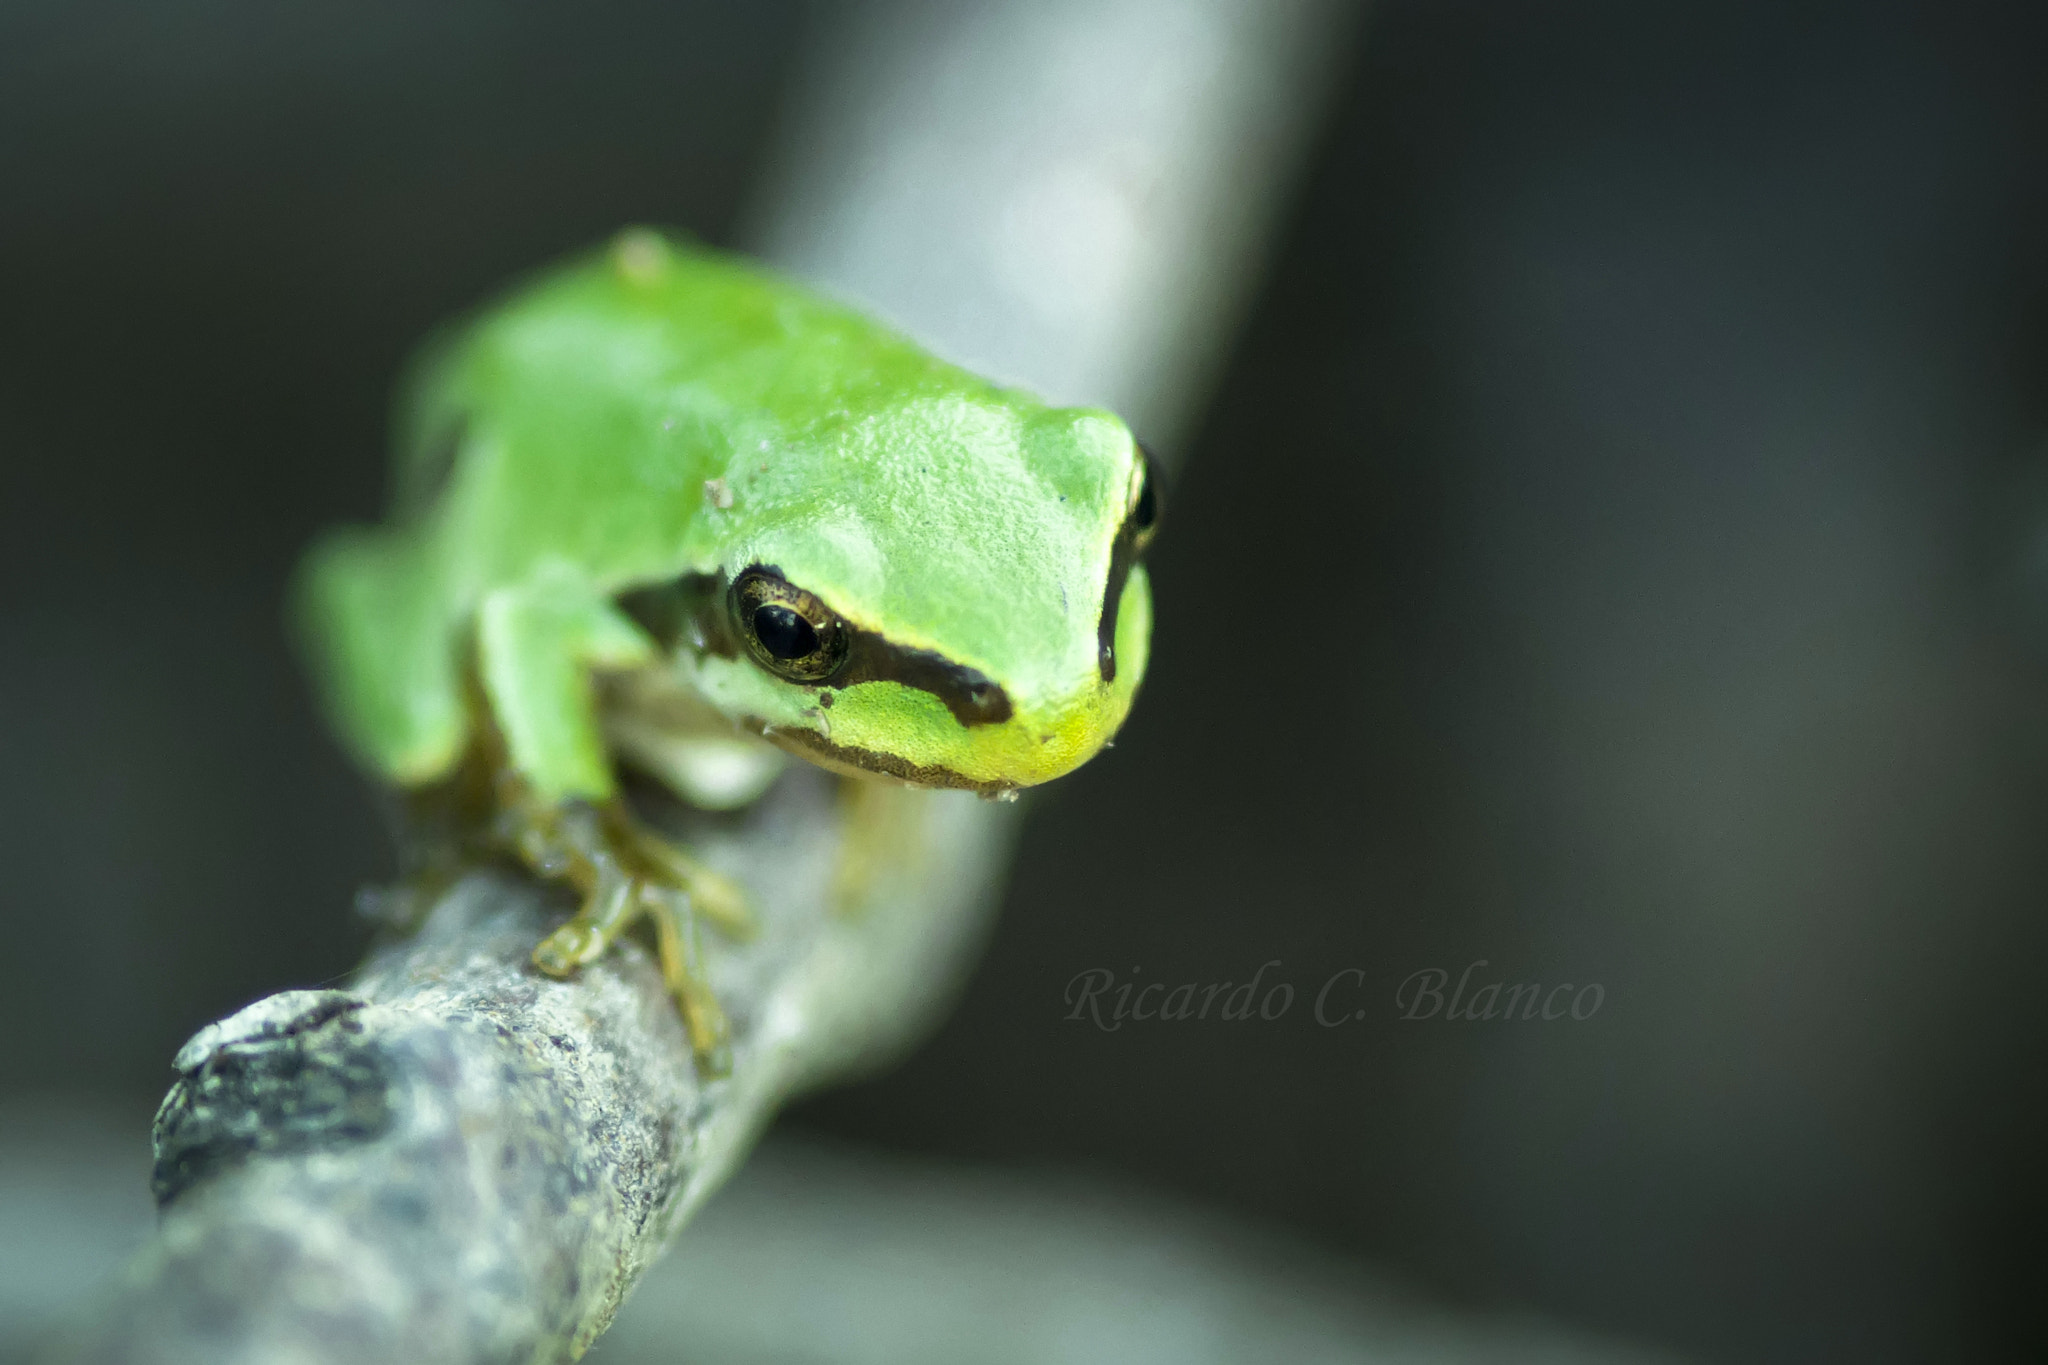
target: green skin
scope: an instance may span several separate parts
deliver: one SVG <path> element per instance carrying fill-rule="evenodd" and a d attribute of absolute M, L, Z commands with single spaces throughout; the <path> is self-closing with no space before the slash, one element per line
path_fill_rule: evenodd
<path fill-rule="evenodd" d="M 374 774 L 412 788 L 449 778 L 491 720 L 508 767 L 543 808 L 610 801 L 617 789 L 595 673 L 661 673 L 722 720 L 726 736 L 751 733 L 832 770 L 999 795 L 1064 774 L 1102 749 L 1125 718 L 1147 663 L 1151 609 L 1146 571 L 1134 561 L 1151 528 L 1145 460 L 1122 421 L 1101 411 L 1052 407 L 943 363 L 876 323 L 734 258 L 635 229 L 606 249 L 537 277 L 431 349 L 417 372 L 400 431 L 397 511 L 385 527 L 337 532 L 313 551 L 300 584 L 300 608 L 335 725 Z M 729 584 L 751 566 L 771 566 L 856 645 L 850 666 L 825 679 L 785 676 Z M 666 590 L 694 574 L 712 602 L 667 639 L 619 604 L 636 590 Z M 1099 637 L 1106 596 L 1119 593 L 1109 642 Z"/>

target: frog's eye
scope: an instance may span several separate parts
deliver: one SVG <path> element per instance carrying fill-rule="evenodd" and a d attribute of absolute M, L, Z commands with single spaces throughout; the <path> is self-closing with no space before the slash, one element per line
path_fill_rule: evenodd
<path fill-rule="evenodd" d="M 1127 518 L 1136 553 L 1142 554 L 1154 537 L 1159 523 L 1163 501 L 1160 475 L 1156 462 L 1149 452 L 1139 446 L 1143 470 L 1137 495 Z"/>
<path fill-rule="evenodd" d="M 793 682 L 819 684 L 834 675 L 846 661 L 851 641 L 847 624 L 811 593 L 788 582 L 771 566 L 756 566 L 743 571 L 732 584 L 730 605 L 735 627 L 754 659 L 768 671 Z"/>

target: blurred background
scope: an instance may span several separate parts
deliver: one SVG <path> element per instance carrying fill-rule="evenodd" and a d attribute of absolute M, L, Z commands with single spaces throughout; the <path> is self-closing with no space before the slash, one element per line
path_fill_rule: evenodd
<path fill-rule="evenodd" d="M 1388 3 L 1354 26 L 1251 306 L 1180 456 L 1154 571 L 1160 618 L 1148 692 L 1118 746 L 1037 804 L 991 946 L 944 1030 L 895 1072 L 802 1102 L 782 1123 L 804 1151 L 879 1153 L 908 1170 L 1036 1171 L 1258 1228 L 1467 1312 L 1530 1315 L 1702 1360 L 2048 1358 L 2043 1295 L 2048 754 L 2048 12 L 2013 3 Z M 23 1152 L 136 1146 L 187 1034 L 252 997 L 345 975 L 368 941 L 350 900 L 393 861 L 369 795 L 318 725 L 282 627 L 282 581 L 317 527 L 377 513 L 388 385 L 421 332 L 528 268 L 640 220 L 730 242 L 824 6 L 618 1 L 594 6 L 20 0 L 0 11 L 0 936 L 0 1117 Z M 1070 1008 L 1074 979 L 1243 984 L 1295 988 L 1280 1017 L 1096 1025 Z M 1404 980 L 1600 985 L 1587 1019 L 1404 1019 Z"/>

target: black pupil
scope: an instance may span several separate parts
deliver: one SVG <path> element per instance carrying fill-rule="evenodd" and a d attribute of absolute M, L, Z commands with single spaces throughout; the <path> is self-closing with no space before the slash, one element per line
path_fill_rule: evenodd
<path fill-rule="evenodd" d="M 803 658 L 815 652 L 819 645 L 816 630 L 805 618 L 787 606 L 777 603 L 766 603 L 758 607 L 753 614 L 753 626 L 757 638 L 770 655 L 779 660 L 790 661 Z"/>
<path fill-rule="evenodd" d="M 1140 530 L 1151 530 L 1156 518 L 1157 508 L 1152 477 L 1148 468 L 1142 482 L 1140 494 L 1132 515 L 1134 526 Z"/>

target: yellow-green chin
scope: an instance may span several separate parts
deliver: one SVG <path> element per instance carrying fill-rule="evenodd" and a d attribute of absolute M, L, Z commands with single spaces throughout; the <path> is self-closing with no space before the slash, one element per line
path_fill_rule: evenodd
<path fill-rule="evenodd" d="M 889 778 L 918 786 L 964 789 L 994 796 L 1048 781 L 1079 767 L 1106 746 L 1126 718 L 1147 665 L 1151 616 L 1148 586 L 1141 568 L 1130 577 L 1116 631 L 1117 668 L 1107 680 L 1091 669 L 1068 695 L 1046 700 L 1023 697 L 1017 711 L 1001 721 L 964 724 L 935 693 L 888 679 L 789 695 L 792 689 L 749 672 L 744 661 L 705 661 L 700 670 L 701 685 L 747 727 L 796 756 L 838 773 Z"/>
<path fill-rule="evenodd" d="M 749 716 L 747 726 L 787 751 L 835 772 L 886 777 L 918 786 L 965 789 L 992 796 L 1048 781 L 1081 766 L 1107 743 L 1128 710 L 1130 690 L 1106 688 L 1047 720 L 1021 716 L 996 724 L 963 727 L 928 695 L 893 683 L 871 683 L 842 691 L 826 715 L 830 732 L 805 724 L 777 725 Z"/>

